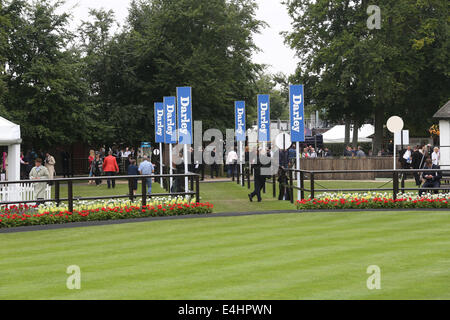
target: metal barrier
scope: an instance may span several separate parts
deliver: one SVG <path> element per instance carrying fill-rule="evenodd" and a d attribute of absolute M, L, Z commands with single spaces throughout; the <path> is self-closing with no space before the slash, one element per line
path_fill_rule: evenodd
<path fill-rule="evenodd" d="M 39 180 L 13 181 L 2 181 L 0 185 L 19 185 L 25 183 L 53 183 L 55 191 L 54 199 L 44 199 L 39 201 L 44 202 L 56 202 L 58 206 L 61 202 L 66 201 L 68 202 L 69 211 L 73 211 L 73 204 L 74 200 L 92 200 L 115 199 L 128 198 L 133 201 L 136 198 L 142 198 L 142 206 L 147 205 L 147 179 L 152 178 L 157 179 L 162 178 L 166 180 L 172 178 L 183 178 L 188 177 L 191 181 L 191 190 L 184 190 L 184 192 L 173 192 L 154 194 L 153 192 L 150 197 L 165 196 L 195 196 L 196 202 L 200 202 L 200 176 L 192 173 L 185 174 L 159 175 L 118 176 L 110 176 L 92 177 L 74 178 Z M 129 194 L 125 195 L 104 196 L 92 197 L 80 197 L 74 198 L 73 193 L 73 188 L 74 182 L 90 181 L 92 180 L 128 180 Z M 38 200 L 20 200 L 16 201 L 8 201 L 0 202 L 0 205 L 7 205 L 33 203 L 39 202 Z M 133 194 L 132 182 L 137 180 L 142 182 L 142 193 L 138 195 Z M 62 199 L 60 192 L 61 184 L 67 184 L 67 197 Z"/>
<path fill-rule="evenodd" d="M 294 190 L 300 191 L 300 198 L 305 200 L 305 192 L 310 192 L 310 199 L 314 199 L 317 192 L 363 192 L 386 191 L 392 191 L 394 200 L 399 192 L 424 190 L 435 191 L 446 191 L 450 190 L 450 185 L 445 185 L 445 187 L 433 188 L 429 187 L 423 188 L 406 188 L 405 183 L 404 174 L 410 173 L 408 174 L 431 172 L 433 173 L 438 172 L 445 173 L 445 175 L 443 174 L 444 179 L 450 176 L 450 171 L 441 169 L 410 169 L 388 170 L 340 170 L 330 171 L 326 170 L 312 171 L 292 169 L 289 169 L 289 184 L 284 186 L 288 187 L 291 193 L 291 202 L 294 203 Z M 344 174 L 354 174 L 369 173 L 390 174 L 392 177 L 392 188 L 356 188 L 352 189 L 348 188 L 332 189 L 317 189 L 315 179 L 318 175 L 325 174 L 333 174 L 331 173 Z M 294 176 L 295 173 L 299 174 L 300 182 L 300 186 L 295 186 L 294 184 L 297 180 Z M 306 175 L 309 175 L 309 181 L 310 185 L 309 189 L 305 188 Z"/>

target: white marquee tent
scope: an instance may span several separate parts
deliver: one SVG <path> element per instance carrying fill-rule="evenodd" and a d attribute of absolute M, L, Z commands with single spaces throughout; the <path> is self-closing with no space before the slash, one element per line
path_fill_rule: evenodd
<path fill-rule="evenodd" d="M 337 125 L 328 131 L 323 134 L 324 143 L 345 143 L 345 125 Z M 372 142 L 371 136 L 375 133 L 375 127 L 370 124 L 364 124 L 358 131 L 358 142 L 361 143 L 368 142 Z M 353 130 L 351 127 L 350 134 L 350 141 L 353 135 Z"/>
<path fill-rule="evenodd" d="M 0 146 L 8 146 L 8 172 L 7 179 L 10 181 L 16 181 L 20 180 L 20 145 L 22 141 L 21 139 L 20 126 L 13 123 L 9 121 L 4 118 L 0 117 Z"/>

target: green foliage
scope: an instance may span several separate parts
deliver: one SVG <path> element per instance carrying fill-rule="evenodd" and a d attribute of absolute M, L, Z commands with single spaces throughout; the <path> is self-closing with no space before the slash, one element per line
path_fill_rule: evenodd
<path fill-rule="evenodd" d="M 286 34 L 286 40 L 302 59 L 297 71 L 291 80 L 305 82 L 307 89 L 306 99 L 315 101 L 318 108 L 326 110 L 327 117 L 332 121 L 341 122 L 345 119 L 350 119 L 359 124 L 372 119 L 375 113 L 377 122 L 384 124 L 386 117 L 395 114 L 405 117 L 407 128 L 415 132 L 420 131 L 426 136 L 426 129 L 432 121 L 431 116 L 450 96 L 450 83 L 448 64 L 449 33 L 448 20 L 449 8 L 446 0 L 417 1 L 401 0 L 391 0 L 380 3 L 382 22 L 380 30 L 369 30 L 366 24 L 368 1 L 328 0 L 311 1 L 307 0 L 287 0 L 285 3 L 293 20 L 293 32 Z M 377 126 L 377 135 L 382 134 L 383 126 Z"/>
<path fill-rule="evenodd" d="M 278 80 L 277 76 L 273 76 L 268 74 L 260 73 L 260 74 L 256 83 L 256 89 L 258 94 L 270 94 L 270 111 L 272 120 L 280 119 L 281 120 L 285 120 L 289 118 L 289 106 L 288 95 L 283 94 L 283 93 L 278 87 Z M 249 114 L 248 121 L 257 121 L 257 109 L 255 108 L 257 103 L 257 99 L 255 96 L 253 105 L 249 110 Z"/>
<path fill-rule="evenodd" d="M 193 86 L 194 120 L 204 120 L 204 128 L 215 127 L 223 129 L 233 126 L 233 108 L 235 100 L 244 99 L 250 105 L 257 91 L 256 83 L 261 67 L 251 61 L 252 53 L 257 50 L 252 37 L 265 24 L 255 18 L 256 5 L 254 0 L 226 0 L 132 1 L 126 26 L 112 34 L 116 23 L 112 11 L 90 10 L 91 19 L 81 23 L 75 35 L 68 30 L 69 15 L 61 10 L 62 2 L 50 0 L 29 2 L 22 0 L 9 0 L 0 10 L 0 22 L 3 28 L 0 32 L 0 65 L 6 65 L 4 87 L 1 77 L 4 73 L 0 69 L 0 97 L 4 95 L 5 109 L 0 109 L 1 113 L 22 126 L 22 134 L 26 144 L 44 148 L 54 145 L 70 144 L 76 141 L 97 144 L 101 142 L 106 144 L 119 143 L 135 144 L 144 140 L 153 141 L 153 103 L 162 100 L 163 96 L 175 95 L 176 86 Z"/>
<path fill-rule="evenodd" d="M 6 72 L 6 78 L 8 93 L 4 100 L 6 109 L 10 118 L 21 125 L 23 138 L 27 144 L 46 147 L 56 144 L 67 144 L 84 139 L 88 133 L 85 131 L 87 120 L 87 85 L 83 78 L 83 69 L 80 62 L 80 54 L 69 46 L 74 36 L 67 29 L 68 17 L 66 13 L 58 14 L 57 10 L 60 6 L 60 2 L 41 1 L 30 4 L 19 0 L 11 2 L 7 8 L 11 22 L 7 29 L 9 41 L 5 49 L 8 68 Z"/>
<path fill-rule="evenodd" d="M 259 66 L 250 62 L 251 54 L 256 48 L 252 39 L 253 33 L 258 31 L 262 23 L 254 18 L 255 3 L 249 0 L 213 0 L 208 2 L 196 0 L 166 1 L 132 1 L 126 28 L 109 39 L 108 34 L 113 22 L 111 12 L 93 11 L 94 23 L 83 23 L 80 29 L 83 41 L 82 51 L 86 54 L 85 61 L 90 80 L 92 99 L 97 106 L 102 119 L 98 119 L 106 126 L 102 139 L 112 142 L 136 142 L 153 139 L 153 102 L 161 101 L 164 96 L 175 95 L 176 86 L 193 86 L 193 115 L 195 120 L 203 120 L 204 128 L 215 127 L 224 129 L 233 125 L 233 111 L 234 101 L 238 99 L 250 100 L 256 93 L 254 84 Z"/>

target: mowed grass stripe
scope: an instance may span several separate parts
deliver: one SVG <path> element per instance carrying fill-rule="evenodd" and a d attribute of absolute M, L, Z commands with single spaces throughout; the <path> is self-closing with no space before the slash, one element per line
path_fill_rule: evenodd
<path fill-rule="evenodd" d="M 139 246 L 139 241 L 137 243 L 133 243 L 125 242 L 125 244 L 129 244 L 129 248 L 121 246 L 119 253 L 117 249 L 118 248 L 108 249 L 108 246 L 104 248 L 96 246 L 100 248 L 99 252 L 93 252 L 94 254 L 101 253 L 105 254 L 117 252 L 116 253 L 126 254 L 126 249 L 140 250 L 144 249 L 149 245 L 155 245 L 159 246 L 162 243 L 156 243 L 144 244 Z M 197 252 L 200 254 L 204 254 L 204 249 L 201 244 L 202 240 L 202 237 L 198 237 L 199 242 L 192 243 L 188 243 L 184 244 L 178 239 L 173 240 L 169 242 L 164 243 L 169 246 L 176 245 L 176 248 L 180 250 L 183 249 L 183 246 L 191 246 L 191 253 Z M 247 233 L 243 244 L 248 246 L 251 242 L 251 234 Z M 264 241 L 258 237 L 255 240 L 259 245 L 266 246 L 265 241 Z M 44 254 L 39 257 L 45 262 L 52 257 L 48 257 Z M 233 246 L 236 247 L 239 243 L 233 242 Z M 207 234 L 206 240 L 212 241 Z M 215 234 L 215 236 L 220 238 L 221 234 Z M 303 235 L 302 237 L 303 242 L 306 240 Z M 197 249 L 196 247 L 196 243 L 200 243 Z M 81 246 L 78 243 L 75 247 Z M 164 258 L 171 258 L 166 255 Z M 286 234 L 285 230 L 283 230 L 283 234 Z M 227 246 L 227 242 L 222 245 Z M 71 251 L 72 256 L 75 252 Z M 335 233 L 337 229 L 335 226 Z M 363 231 L 361 228 L 358 230 Z M 379 232 L 385 232 L 383 231 L 376 231 Z M 120 252 L 124 250 L 124 253 Z M 7 265 L 2 267 L 8 267 Z M 317 234 L 315 237 L 318 238 Z M 65 250 L 64 246 L 62 249 Z M 136 239 L 137 240 L 141 239 Z"/>
<path fill-rule="evenodd" d="M 3 274 L 2 287 L 13 287 L 9 292 L 30 297 L 77 298 L 177 298 L 202 298 L 206 295 L 210 298 L 230 298 L 237 294 L 241 298 L 278 296 L 285 286 L 287 290 L 282 297 L 314 296 L 314 281 L 322 279 L 328 290 L 345 283 L 350 286 L 354 281 L 348 281 L 347 271 L 354 261 L 358 261 L 348 272 L 356 272 L 359 278 L 366 279 L 364 267 L 359 262 L 370 263 L 374 260 L 388 261 L 387 265 L 405 254 L 405 249 L 411 250 L 407 243 L 413 241 L 419 246 L 427 229 L 434 230 L 433 234 L 444 234 L 442 219 L 449 217 L 443 213 L 403 213 L 387 214 L 374 213 L 348 214 L 344 217 L 335 213 L 329 214 L 275 215 L 256 217 L 220 218 L 209 220 L 169 221 L 146 224 L 85 228 L 76 230 L 97 229 L 87 232 L 92 238 L 88 241 L 84 232 L 68 242 L 75 250 L 64 251 L 68 246 L 60 244 L 68 233 L 72 235 L 74 230 L 66 230 L 32 233 L 27 235 L 50 234 L 59 251 L 51 255 L 51 245 L 47 244 L 50 256 L 38 256 L 21 262 L 17 261 L 24 252 L 14 259 L 15 268 L 2 258 L 2 268 L 10 271 Z M 83 269 L 84 289 L 80 292 L 70 292 L 64 287 L 66 276 L 63 272 L 68 264 L 79 264 Z M 393 246 L 396 237 L 400 237 L 399 247 Z M 293 291 L 288 288 L 292 282 L 298 284 Z M 3 235 L 13 242 L 16 235 Z M 327 274 L 331 274 L 335 281 L 328 280 Z M 438 244 L 448 244 L 448 238 Z M 367 226 L 380 231 L 371 232 Z M 154 239 L 154 234 L 164 237 Z"/>
<path fill-rule="evenodd" d="M 35 244 L 31 244 L 27 250 L 14 247 L 5 248 L 3 253 L 9 255 L 14 252 L 20 260 L 21 254 L 26 254 L 31 257 L 36 255 L 44 261 L 52 257 L 46 254 L 55 255 L 60 250 L 64 251 L 70 249 L 72 255 L 78 251 L 83 252 L 83 249 L 77 249 L 80 245 L 92 247 L 93 253 L 108 253 L 108 251 L 115 252 L 117 248 L 107 249 L 113 244 L 122 243 L 122 250 L 131 249 L 142 249 L 139 245 L 142 239 L 145 243 L 141 246 L 144 247 L 149 245 L 158 246 L 162 244 L 169 245 L 178 245 L 182 246 L 185 242 L 184 235 L 185 229 L 183 223 L 179 223 L 178 226 L 174 226 L 165 232 L 176 233 L 169 238 L 161 236 L 157 229 L 153 228 L 150 238 L 146 228 L 133 231 L 133 238 L 137 241 L 133 242 L 124 241 L 130 237 L 125 229 L 123 232 L 116 232 L 112 230 L 105 239 L 101 239 L 101 243 L 105 246 L 99 246 L 98 239 L 93 240 L 89 240 L 94 232 L 88 228 L 79 231 L 85 231 L 87 234 L 83 236 L 80 243 L 73 243 L 74 239 L 69 238 L 64 241 L 54 241 L 46 242 L 46 239 Z M 195 243 L 201 243 L 205 240 L 210 240 L 215 237 L 223 237 L 237 233 L 245 234 L 245 240 L 247 244 L 253 234 L 258 235 L 272 229 L 273 225 L 267 225 L 264 219 L 260 219 L 262 223 L 251 225 L 239 223 L 234 223 L 233 219 L 225 219 L 220 222 L 229 224 L 218 230 L 214 229 L 215 222 L 201 224 L 196 223 L 196 240 L 193 244 L 187 242 L 186 246 L 190 246 L 192 250 L 195 250 Z M 327 224 L 316 223 L 313 227 L 308 225 L 306 220 L 314 214 L 307 214 L 302 221 L 302 225 L 290 225 L 288 216 L 284 217 L 277 226 L 277 229 L 281 234 L 293 228 L 307 229 L 308 233 L 315 234 L 315 237 L 321 237 L 321 233 L 339 230 L 341 228 L 348 229 L 348 222 L 346 216 L 340 216 L 340 213 L 336 213 L 326 214 L 318 213 L 314 219 L 328 220 Z M 384 224 L 375 213 L 365 213 L 354 217 L 353 224 L 362 233 L 367 231 L 372 231 L 374 223 L 379 224 Z M 390 228 L 394 226 L 399 222 L 404 226 L 406 222 L 401 214 L 391 214 L 386 217 Z M 9 267 L 4 265 L 6 261 L 0 261 L 0 266 Z M 9 262 L 14 262 L 12 257 L 10 256 Z M 211 239 L 211 231 L 215 232 Z M 64 234 L 69 233 L 71 231 L 64 231 Z M 432 219 L 431 214 L 427 217 Z M 397 219 L 404 219 L 396 222 Z M 414 220 L 410 224 L 415 224 Z M 303 231 L 301 235 L 306 235 Z M 257 242 L 261 241 L 258 237 Z"/>

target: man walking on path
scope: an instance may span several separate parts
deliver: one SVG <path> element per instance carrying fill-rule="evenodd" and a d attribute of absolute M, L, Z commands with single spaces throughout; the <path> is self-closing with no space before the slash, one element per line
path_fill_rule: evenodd
<path fill-rule="evenodd" d="M 262 202 L 261 194 L 261 190 L 265 184 L 266 176 L 262 175 L 261 172 L 261 164 L 258 162 L 254 167 L 254 191 L 250 194 L 248 196 L 250 201 L 253 202 L 253 197 L 257 196 L 258 202 Z"/>
<path fill-rule="evenodd" d="M 106 176 L 114 176 L 114 174 L 119 172 L 119 168 L 116 159 L 117 158 L 112 155 L 112 151 L 107 152 L 109 155 L 104 159 L 103 166 L 103 173 L 104 171 Z M 112 189 L 113 188 L 115 188 L 115 179 L 110 179 L 107 179 L 108 190 L 109 188 L 110 190 L 112 184 Z M 112 182 L 111 184 L 111 180 L 112 180 Z"/>
<path fill-rule="evenodd" d="M 152 163 L 148 161 L 148 156 L 144 156 L 143 161 L 140 165 L 139 167 L 139 171 L 141 175 L 152 175 L 154 171 L 154 167 Z M 150 195 L 151 195 L 152 187 L 152 178 L 147 178 L 147 194 Z"/>

